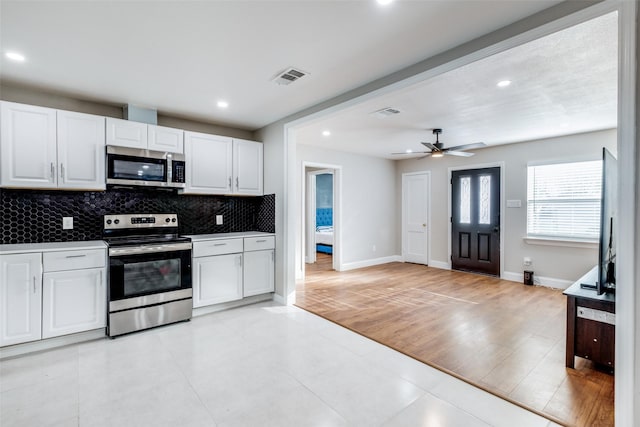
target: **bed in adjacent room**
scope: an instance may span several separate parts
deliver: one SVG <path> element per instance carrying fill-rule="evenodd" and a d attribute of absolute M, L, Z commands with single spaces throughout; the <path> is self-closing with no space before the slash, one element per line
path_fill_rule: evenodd
<path fill-rule="evenodd" d="M 333 208 L 320 208 L 316 210 L 316 230 L 315 234 L 316 244 L 316 251 L 318 252 L 332 254 L 333 250 Z"/>

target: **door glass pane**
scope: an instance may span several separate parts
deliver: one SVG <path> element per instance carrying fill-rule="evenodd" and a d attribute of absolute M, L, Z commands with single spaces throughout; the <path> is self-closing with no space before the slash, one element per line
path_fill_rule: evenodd
<path fill-rule="evenodd" d="M 479 221 L 480 224 L 491 224 L 491 175 L 480 175 L 480 198 Z"/>
<path fill-rule="evenodd" d="M 144 294 L 152 292 L 175 289 L 179 289 L 181 284 L 181 277 L 180 273 L 181 265 L 181 260 L 178 258 L 174 259 L 152 261 L 124 264 L 124 296 L 132 296 Z"/>
<path fill-rule="evenodd" d="M 460 178 L 460 223 L 465 224 L 470 224 L 471 214 L 471 177 L 468 176 Z"/>

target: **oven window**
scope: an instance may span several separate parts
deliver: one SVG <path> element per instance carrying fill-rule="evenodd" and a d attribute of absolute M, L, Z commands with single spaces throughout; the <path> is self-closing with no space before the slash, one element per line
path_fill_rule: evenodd
<path fill-rule="evenodd" d="M 159 260 L 124 264 L 124 297 L 139 295 L 147 293 L 177 289 L 181 288 L 181 259 L 175 259 Z"/>
<path fill-rule="evenodd" d="M 166 180 L 165 162 L 161 160 L 157 163 L 152 161 L 148 162 L 140 159 L 135 160 L 135 161 L 123 159 L 114 159 L 112 165 L 112 174 L 111 178 L 116 179 L 141 180 L 148 181 L 155 181 L 162 182 Z"/>

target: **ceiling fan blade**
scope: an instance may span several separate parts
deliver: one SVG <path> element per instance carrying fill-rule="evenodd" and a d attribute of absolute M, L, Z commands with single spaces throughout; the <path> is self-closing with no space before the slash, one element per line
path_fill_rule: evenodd
<path fill-rule="evenodd" d="M 461 151 L 444 151 L 445 156 L 446 155 L 449 155 L 463 157 L 470 157 L 474 155 L 474 153 L 465 152 Z"/>
<path fill-rule="evenodd" d="M 395 155 L 406 155 L 423 154 L 429 155 L 432 153 L 429 151 L 415 151 L 413 152 L 395 152 L 390 154 Z"/>
<path fill-rule="evenodd" d="M 484 147 L 487 145 L 483 142 L 478 142 L 476 143 L 467 144 L 446 148 L 445 150 L 459 151 L 472 149 Z"/>
<path fill-rule="evenodd" d="M 433 144 L 426 142 L 421 142 L 421 144 L 433 151 L 438 151 L 437 146 L 436 148 Z"/>

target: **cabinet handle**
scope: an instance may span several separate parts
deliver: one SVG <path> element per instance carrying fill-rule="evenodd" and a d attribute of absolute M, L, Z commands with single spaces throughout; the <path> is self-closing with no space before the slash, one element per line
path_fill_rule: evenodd
<path fill-rule="evenodd" d="M 33 292 L 35 295 L 36 291 L 36 276 L 33 276 Z"/>
<path fill-rule="evenodd" d="M 240 178 L 236 177 L 236 189 L 239 189 L 239 179 Z"/>
<path fill-rule="evenodd" d="M 215 247 L 224 246 L 228 245 L 225 243 L 217 243 L 213 245 Z"/>
<path fill-rule="evenodd" d="M 54 181 L 55 177 L 55 166 L 53 162 L 50 165 L 50 176 L 52 181 Z"/>
<path fill-rule="evenodd" d="M 594 338 L 593 341 L 596 342 L 597 342 L 597 338 Z"/>
<path fill-rule="evenodd" d="M 64 257 L 67 258 L 78 258 L 85 257 L 88 255 L 84 254 L 80 254 L 82 255 L 71 255 Z"/>
<path fill-rule="evenodd" d="M 230 176 L 228 179 L 228 186 L 231 190 L 232 186 L 232 179 Z"/>
<path fill-rule="evenodd" d="M 266 239 L 259 239 L 261 240 L 256 240 L 256 243 L 262 243 L 266 242 Z"/>
<path fill-rule="evenodd" d="M 99 287 L 102 288 L 103 282 L 103 273 L 101 269 L 99 272 Z"/>
<path fill-rule="evenodd" d="M 243 267 L 242 266 L 243 262 L 242 259 L 242 255 L 239 255 L 238 258 L 239 266 Z"/>
<path fill-rule="evenodd" d="M 60 178 L 64 181 L 65 176 L 65 172 L 64 165 L 62 162 L 60 165 Z"/>
<path fill-rule="evenodd" d="M 276 261 L 275 260 L 275 252 L 273 251 L 271 251 L 271 254 L 272 262 Z"/>

